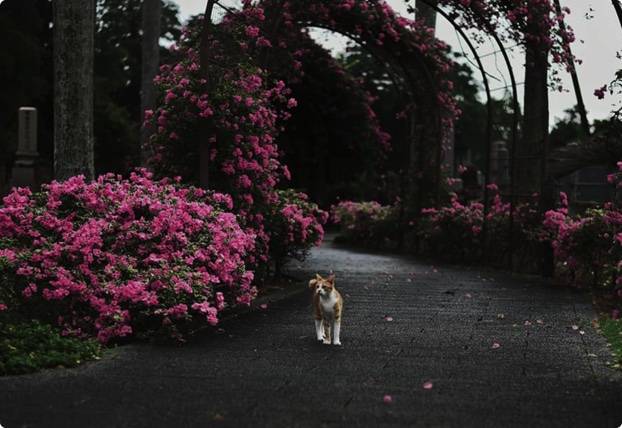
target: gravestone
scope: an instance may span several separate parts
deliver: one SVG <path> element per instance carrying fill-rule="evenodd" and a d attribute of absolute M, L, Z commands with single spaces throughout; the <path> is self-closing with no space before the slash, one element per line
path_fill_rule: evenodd
<path fill-rule="evenodd" d="M 510 167 L 509 150 L 505 141 L 495 141 L 492 145 L 490 163 L 490 182 L 498 185 L 502 187 L 507 187 L 510 183 Z"/>
<path fill-rule="evenodd" d="M 36 168 L 39 155 L 37 151 L 37 136 L 38 122 L 37 109 L 33 107 L 20 107 L 18 114 L 18 145 L 13 166 L 10 185 L 13 187 L 27 187 L 36 188 L 39 184 L 37 179 Z"/>

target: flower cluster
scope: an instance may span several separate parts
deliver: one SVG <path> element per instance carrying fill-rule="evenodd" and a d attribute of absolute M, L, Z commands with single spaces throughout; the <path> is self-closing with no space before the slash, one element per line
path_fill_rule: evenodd
<path fill-rule="evenodd" d="M 287 259 L 292 258 L 302 260 L 313 245 L 319 245 L 322 241 L 324 234 L 323 226 L 328 218 L 328 213 L 319 209 L 317 205 L 308 201 L 307 195 L 290 190 L 277 190 L 278 200 L 271 205 L 266 215 L 266 227 L 270 232 L 271 236 L 270 247 L 270 255 L 278 271 Z"/>
<path fill-rule="evenodd" d="M 362 202 L 343 201 L 331 207 L 331 218 L 332 222 L 340 227 L 340 235 L 339 239 L 346 242 L 373 248 L 382 247 L 387 246 L 388 243 L 396 240 L 400 224 L 399 220 L 400 206 L 384 206 L 374 201 Z"/>
<path fill-rule="evenodd" d="M 558 269 L 561 273 L 566 273 L 570 281 L 579 286 L 588 286 L 609 289 L 615 297 L 622 300 L 622 212 L 611 204 L 607 204 L 602 208 L 589 210 L 581 216 L 573 217 L 564 212 L 554 211 L 547 212 L 544 224 L 551 236 Z"/>
<path fill-rule="evenodd" d="M 495 261 L 504 262 L 511 250 L 515 252 L 529 253 L 533 246 L 551 238 L 542 225 L 541 217 L 536 201 L 522 203 L 515 207 L 512 217 L 510 213 L 510 204 L 503 202 L 496 187 L 492 184 L 489 189 L 494 194 L 486 218 L 487 231 L 484 244 L 484 205 L 479 201 L 462 202 L 453 194 L 448 204 L 437 208 L 423 208 L 419 216 L 404 212 L 399 202 L 392 206 L 382 206 L 376 202 L 343 202 L 332 209 L 334 221 L 341 226 L 340 239 L 348 242 L 369 246 L 394 247 L 398 246 L 407 251 L 453 261 L 476 261 L 481 259 L 482 252 L 486 246 L 495 248 Z M 510 233 L 514 247 L 510 249 Z"/>
<path fill-rule="evenodd" d="M 232 195 L 236 213 L 243 219 L 243 227 L 256 235 L 256 247 L 249 261 L 254 264 L 267 261 L 270 236 L 263 223 L 265 210 L 277 199 L 275 188 L 282 179 L 290 177 L 287 167 L 281 164 L 275 138 L 279 130 L 279 121 L 289 118 L 289 110 L 297 106 L 283 80 L 269 82 L 265 72 L 255 65 L 248 51 L 248 43 L 258 43 L 255 27 L 245 31 L 234 31 L 224 24 L 219 29 L 228 35 L 210 39 L 210 53 L 215 64 L 207 75 L 200 69 L 197 46 L 199 26 L 191 26 L 185 32 L 180 43 L 172 48 L 178 62 L 163 66 L 155 81 L 161 95 L 161 103 L 155 111 L 146 113 L 146 118 L 157 131 L 150 139 L 155 153 L 150 162 L 159 175 L 180 175 L 187 181 L 198 182 L 200 173 L 200 152 L 205 149 L 209 155 L 209 179 L 210 187 Z"/>
<path fill-rule="evenodd" d="M 189 187 L 182 187 L 167 180 L 154 181 L 148 172 L 138 171 L 126 179 L 110 174 L 99 177 L 96 181 L 88 182 L 81 176 L 43 186 L 42 192 L 33 194 L 27 189 L 16 189 L 4 199 L 4 205 L 0 210 L 0 267 L 2 275 L 11 277 L 0 289 L 0 302 L 36 311 L 39 316 L 48 316 L 61 325 L 67 334 L 94 335 L 103 342 L 147 329 L 173 328 L 195 322 L 218 323 L 218 315 L 225 307 L 250 303 L 256 292 L 252 285 L 253 273 L 245 269 L 245 259 L 254 246 L 254 237 L 241 229 L 234 214 L 230 213 L 232 202 L 229 196 Z"/>
<path fill-rule="evenodd" d="M 302 0 L 290 0 L 283 2 L 272 0 L 262 0 L 259 4 L 266 10 L 276 10 L 286 29 L 297 29 L 304 27 L 318 25 L 346 35 L 364 45 L 378 57 L 390 63 L 397 63 L 405 70 L 405 77 L 414 87 L 410 88 L 418 98 L 419 107 L 432 109 L 439 112 L 442 119 L 450 122 L 458 116 L 460 112 L 452 95 L 453 85 L 447 76 L 453 64 L 446 54 L 447 45 L 438 39 L 420 22 L 400 16 L 384 1 L 362 0 L 344 0 L 309 2 Z M 280 39 L 278 45 L 287 48 L 287 41 Z M 413 73 L 409 70 L 420 70 L 424 67 L 425 73 Z"/>
<path fill-rule="evenodd" d="M 478 253 L 477 249 L 482 246 L 483 205 L 479 202 L 470 202 L 466 204 L 461 203 L 456 196 L 453 196 L 449 205 L 439 208 L 428 208 L 422 210 L 422 217 L 420 221 L 412 224 L 415 229 L 419 244 L 425 253 L 439 257 L 457 259 L 468 259 Z"/>

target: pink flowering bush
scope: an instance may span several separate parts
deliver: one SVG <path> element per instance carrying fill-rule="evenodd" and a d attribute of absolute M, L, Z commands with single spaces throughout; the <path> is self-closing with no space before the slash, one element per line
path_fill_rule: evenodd
<path fill-rule="evenodd" d="M 493 199 L 487 215 L 487 236 L 484 244 L 484 207 L 481 202 L 473 201 L 466 203 L 460 201 L 454 193 L 450 199 L 449 204 L 438 208 L 423 208 L 418 219 L 411 213 L 402 212 L 399 202 L 392 206 L 382 206 L 375 202 L 342 202 L 333 208 L 333 221 L 340 226 L 340 239 L 347 242 L 384 248 L 402 247 L 405 251 L 452 261 L 467 262 L 480 261 L 485 247 L 495 249 L 493 256 L 487 261 L 500 264 L 507 263 L 510 252 L 510 205 L 502 201 L 500 195 L 496 194 Z M 551 239 L 543 228 L 540 214 L 535 201 L 518 205 L 514 210 L 512 243 L 514 255 L 526 259 L 528 254 L 533 254 L 534 247 Z M 496 186 L 492 185 L 490 191 L 497 193 Z"/>
<path fill-rule="evenodd" d="M 560 270 L 571 273 L 573 281 L 579 285 L 603 286 L 608 287 L 622 284 L 618 278 L 622 276 L 622 218 L 622 212 L 609 204 L 603 208 L 589 209 L 582 216 L 572 217 L 564 213 L 551 211 L 547 212 L 544 224 L 550 232 L 552 237 L 552 243 Z"/>
<path fill-rule="evenodd" d="M 399 207 L 389 206 L 384 206 L 375 201 L 367 202 L 361 202 L 343 201 L 331 207 L 331 218 L 334 224 L 340 226 L 340 234 L 339 239 L 341 242 L 360 245 L 371 248 L 381 248 L 392 247 L 396 245 L 400 222 L 399 221 Z"/>
<path fill-rule="evenodd" d="M 303 260 L 311 247 L 321 243 L 324 235 L 323 226 L 328 218 L 328 213 L 319 209 L 317 205 L 309 201 L 307 195 L 289 189 L 276 191 L 277 198 L 266 213 L 266 219 L 265 224 L 271 235 L 270 248 L 270 257 L 274 263 L 277 274 L 287 259 L 294 259 Z"/>
<path fill-rule="evenodd" d="M 482 244 L 483 205 L 478 202 L 461 203 L 455 196 L 451 198 L 450 205 L 438 209 L 434 208 L 423 209 L 421 218 L 416 229 L 418 245 L 423 253 L 437 257 L 455 260 L 469 260 L 480 253 Z"/>
<path fill-rule="evenodd" d="M 33 194 L 27 189 L 16 189 L 4 199 L 4 205 L 0 210 L 0 273 L 4 279 L 0 291 L 0 304 L 58 323 L 66 334 L 94 335 L 103 343 L 112 339 L 165 328 L 176 334 L 192 323 L 217 324 L 219 313 L 226 307 L 249 304 L 256 294 L 252 285 L 253 273 L 245 268 L 245 259 L 254 246 L 254 236 L 241 229 L 234 214 L 230 212 L 232 202 L 230 196 L 177 185 L 167 180 L 153 181 L 149 173 L 140 170 L 126 179 L 110 174 L 99 177 L 96 181 L 88 182 L 81 176 L 43 186 L 43 191 Z"/>

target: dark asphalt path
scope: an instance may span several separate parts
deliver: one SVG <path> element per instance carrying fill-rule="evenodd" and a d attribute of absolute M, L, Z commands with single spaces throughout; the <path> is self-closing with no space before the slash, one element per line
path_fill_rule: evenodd
<path fill-rule="evenodd" d="M 5 427 L 230 427 L 403 426 L 500 427 L 618 427 L 622 422 L 622 376 L 604 365 L 610 357 L 604 340 L 590 325 L 595 315 L 586 295 L 497 272 L 442 266 L 436 268 L 402 257 L 360 253 L 336 248 L 327 243 L 304 264 L 290 267 L 292 274 L 302 278 L 332 269 L 337 273 L 337 286 L 345 298 L 341 348 L 316 344 L 308 294 L 270 306 L 266 311 L 247 314 L 224 325 L 225 332 L 207 334 L 185 347 L 134 345 L 121 348 L 101 361 L 72 370 L 54 370 L 28 376 L 0 378 L 0 423 Z M 393 404 L 382 403 L 385 393 L 393 396 Z M 434 384 L 429 391 L 421 387 L 428 380 Z M 501 346 L 492 350 L 494 341 Z"/>

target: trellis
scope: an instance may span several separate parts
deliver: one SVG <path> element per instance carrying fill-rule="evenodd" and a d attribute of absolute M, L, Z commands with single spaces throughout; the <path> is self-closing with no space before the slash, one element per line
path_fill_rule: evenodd
<path fill-rule="evenodd" d="M 319 27 L 339 33 L 356 41 L 368 49 L 373 56 L 382 60 L 394 68 L 393 72 L 400 75 L 406 83 L 411 100 L 424 101 L 433 98 L 438 89 L 436 80 L 423 59 L 415 53 L 414 58 L 407 58 L 376 46 L 343 26 L 323 22 L 311 18 L 297 22 L 302 27 Z M 512 266 L 516 208 L 520 197 L 526 197 L 518 193 L 516 187 L 516 172 L 517 150 L 519 142 L 519 124 L 520 110 L 515 73 L 507 50 L 500 36 L 492 26 L 483 19 L 484 30 L 493 40 L 502 56 L 509 75 L 512 101 L 512 123 L 510 141 L 510 181 L 508 190 L 501 195 L 509 199 L 510 207 L 509 230 L 510 248 L 509 262 Z M 495 123 L 491 92 L 487 71 L 473 41 L 456 19 L 430 0 L 418 0 L 426 4 L 450 23 L 468 47 L 475 60 L 484 84 L 487 108 L 486 147 L 484 174 L 484 222 L 483 229 L 484 247 L 483 256 L 487 258 L 488 218 L 490 207 L 490 196 L 489 192 L 493 128 Z M 429 104 L 431 115 L 427 124 L 432 125 L 433 133 L 427 136 L 435 139 L 435 185 L 436 205 L 440 202 L 442 152 L 442 115 L 437 105 Z M 544 194 L 547 183 L 547 151 L 545 147 L 533 160 L 540 162 L 540 172 L 541 194 Z M 215 0 L 208 0 L 204 28 L 204 36 L 209 29 L 211 13 L 214 5 L 218 5 L 230 13 L 235 12 Z M 581 96 L 576 73 L 572 73 L 578 100 L 581 107 Z M 425 141 L 418 141 L 419 163 L 424 157 L 423 149 Z M 280 25 L 278 12 L 273 17 L 273 31 L 277 31 Z M 589 133 L 583 107 L 581 116 L 584 130 Z M 421 188 L 419 188 L 417 207 L 421 209 Z M 202 49 L 201 54 L 202 61 L 209 53 Z M 429 87 L 422 92 L 422 82 Z M 412 124 L 419 118 L 411 118 Z M 559 12 L 559 1 L 555 1 Z"/>

